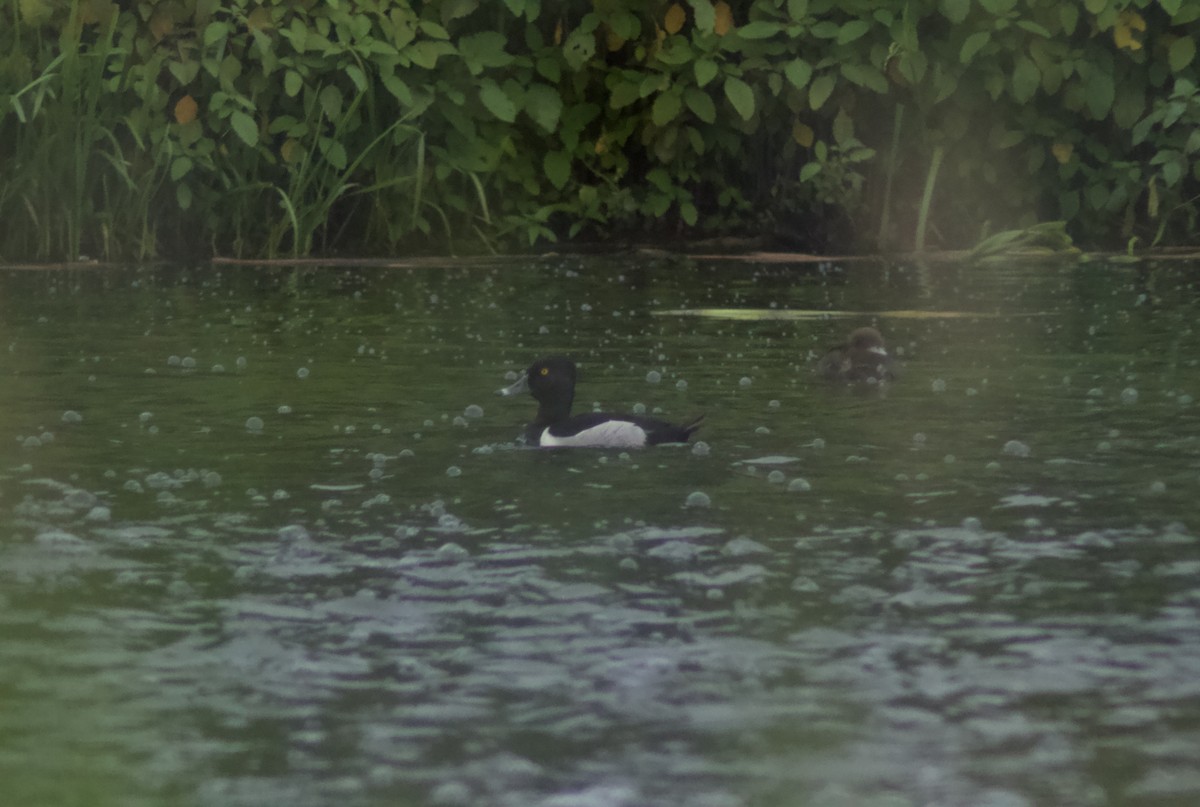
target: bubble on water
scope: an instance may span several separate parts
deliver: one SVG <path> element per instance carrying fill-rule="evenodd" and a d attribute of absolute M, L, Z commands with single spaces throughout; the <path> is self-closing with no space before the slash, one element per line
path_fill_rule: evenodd
<path fill-rule="evenodd" d="M 180 363 L 181 367 L 185 369 L 194 369 L 197 363 L 195 358 L 189 356 L 182 359 Z"/>
<path fill-rule="evenodd" d="M 415 455 L 411 449 L 406 448 L 399 451 L 397 455 L 400 458 L 405 458 L 414 457 Z"/>
<path fill-rule="evenodd" d="M 67 410 L 62 413 L 61 420 L 63 423 L 72 424 L 76 424 L 83 421 L 83 416 L 78 412 L 74 410 Z"/>
<path fill-rule="evenodd" d="M 709 588 L 706 592 L 706 598 L 711 601 L 716 601 L 724 599 L 725 595 L 724 591 L 719 588 Z"/>
<path fill-rule="evenodd" d="M 982 523 L 980 519 L 976 517 L 967 517 L 962 520 L 961 524 L 962 528 L 971 532 L 982 532 Z"/>
<path fill-rule="evenodd" d="M 451 477 L 457 477 L 461 476 L 462 472 L 461 468 L 457 466 L 449 466 L 446 471 L 446 476 Z"/>
<path fill-rule="evenodd" d="M 915 447 L 924 447 L 927 442 L 927 434 L 920 432 L 918 432 L 913 435 L 912 441 Z"/>
<path fill-rule="evenodd" d="M 47 431 L 40 434 L 39 438 L 43 444 L 50 443 L 54 441 L 55 437 L 54 433 Z"/>
<path fill-rule="evenodd" d="M 739 386 L 744 388 L 748 387 L 752 385 L 753 381 L 750 377 L 744 375 L 739 381 Z"/>
<path fill-rule="evenodd" d="M 782 484 L 786 479 L 785 474 L 779 470 L 772 470 L 767 477 L 767 481 L 772 484 Z"/>
<path fill-rule="evenodd" d="M 138 480 L 134 479 L 130 479 L 124 483 L 123 488 L 126 492 L 140 493 L 144 492 L 144 488 Z"/>
<path fill-rule="evenodd" d="M 42 442 L 37 436 L 27 436 L 21 443 L 23 448 L 36 448 L 42 446 Z"/>
<path fill-rule="evenodd" d="M 109 507 L 99 505 L 91 508 L 85 516 L 85 520 L 91 521 L 108 522 L 111 518 L 111 511 Z"/>
<path fill-rule="evenodd" d="M 463 414 L 468 418 L 477 419 L 483 417 L 484 411 L 482 407 L 478 405 L 473 404 L 466 407 Z"/>
<path fill-rule="evenodd" d="M 791 589 L 799 593 L 814 593 L 820 591 L 820 585 L 808 577 L 801 576 L 794 579 L 791 585 Z"/>
<path fill-rule="evenodd" d="M 711 499 L 707 494 L 701 491 L 694 491 L 687 496 L 685 502 L 685 506 L 691 508 L 707 508 L 711 506 Z"/>
<path fill-rule="evenodd" d="M 167 362 L 168 366 L 176 367 L 180 366 L 181 362 L 181 358 L 176 355 L 172 355 L 168 357 Z"/>
<path fill-rule="evenodd" d="M 632 409 L 633 413 L 638 415 L 642 415 L 646 413 L 647 409 L 646 405 L 640 402 L 633 404 Z"/>
<path fill-rule="evenodd" d="M 262 418 L 257 416 L 250 416 L 245 422 L 245 429 L 252 432 L 259 432 L 263 430 L 265 424 Z"/>
<path fill-rule="evenodd" d="M 985 466 L 985 470 L 990 471 L 995 471 L 1000 470 L 1002 466 L 1001 466 L 999 462 L 993 460 L 988 462 Z"/>
<path fill-rule="evenodd" d="M 147 411 L 143 412 L 139 415 L 139 421 L 142 425 L 149 423 L 149 421 L 153 419 L 154 416 L 152 412 Z"/>
<path fill-rule="evenodd" d="M 646 375 L 646 381 L 649 383 L 656 384 L 661 382 L 662 376 L 660 372 L 654 370 L 650 370 Z"/>
<path fill-rule="evenodd" d="M 944 464 L 952 464 L 956 462 L 956 457 L 952 454 L 946 454 L 943 459 Z"/>
<path fill-rule="evenodd" d="M 1098 442 L 1096 447 L 1097 451 L 1104 452 L 1110 452 L 1112 449 L 1112 445 L 1108 440 L 1103 440 Z"/>
<path fill-rule="evenodd" d="M 1134 387 L 1128 387 L 1123 390 L 1120 395 L 1120 400 L 1122 404 L 1131 405 L 1138 401 L 1139 393 Z"/>
<path fill-rule="evenodd" d="M 494 453 L 494 448 L 490 445 L 482 445 L 484 446 L 479 446 L 473 449 L 472 453 L 479 455 L 489 455 Z"/>
<path fill-rule="evenodd" d="M 822 438 L 817 437 L 810 442 L 809 446 L 814 449 L 824 449 L 826 445 L 826 441 Z"/>
<path fill-rule="evenodd" d="M 466 427 L 469 425 L 467 419 L 461 416 L 455 416 L 451 424 L 457 427 Z"/>
<path fill-rule="evenodd" d="M 691 453 L 696 456 L 708 456 L 711 450 L 709 444 L 704 441 L 696 441 L 692 446 Z"/>
<path fill-rule="evenodd" d="M 781 407 L 781 403 L 778 399 L 773 399 L 768 402 L 768 408 L 773 409 L 778 409 Z"/>
<path fill-rule="evenodd" d="M 245 369 L 248 363 L 246 358 L 243 356 L 238 356 L 235 361 L 235 366 L 240 370 Z"/>
<path fill-rule="evenodd" d="M 931 385 L 932 392 L 937 393 L 942 393 L 946 391 L 947 387 L 946 381 L 940 378 L 934 380 Z"/>
<path fill-rule="evenodd" d="M 276 410 L 277 414 L 284 415 L 291 414 L 293 410 L 291 406 L 284 404 L 278 406 Z"/>
<path fill-rule="evenodd" d="M 786 489 L 790 492 L 806 492 L 811 490 L 811 484 L 804 478 L 800 477 L 796 477 L 789 482 Z"/>
<path fill-rule="evenodd" d="M 218 363 L 213 365 L 210 371 L 215 374 L 220 374 L 225 372 L 225 368 L 224 365 Z"/>
<path fill-rule="evenodd" d="M 275 501 L 285 501 L 291 498 L 290 494 L 286 491 L 282 489 L 278 489 L 273 492 L 271 499 Z"/>
<path fill-rule="evenodd" d="M 686 380 L 680 379 L 676 384 L 676 388 L 681 391 L 688 389 L 688 384 Z"/>
<path fill-rule="evenodd" d="M 301 367 L 297 369 L 296 374 L 297 378 L 302 379 L 306 379 L 309 375 L 310 371 L 307 367 Z"/>
<path fill-rule="evenodd" d="M 277 534 L 279 540 L 287 542 L 301 542 L 310 540 L 310 533 L 304 526 L 296 524 L 290 524 L 280 528 Z"/>
<path fill-rule="evenodd" d="M 1098 398 L 1103 396 L 1103 391 L 1100 387 L 1096 387 L 1088 390 L 1086 394 L 1088 398 Z"/>
<path fill-rule="evenodd" d="M 371 469 L 368 473 L 368 477 L 373 481 L 378 481 L 384 477 L 384 471 L 380 468 L 376 467 Z"/>
<path fill-rule="evenodd" d="M 765 426 L 760 426 L 755 429 L 755 434 L 762 435 L 766 435 L 771 433 L 770 429 Z"/>
<path fill-rule="evenodd" d="M 543 325 L 539 326 L 538 333 L 540 335 L 549 335 L 550 331 L 549 327 Z"/>
<path fill-rule="evenodd" d="M 1167 490 L 1167 486 L 1165 482 L 1161 481 L 1153 481 L 1148 488 L 1148 493 L 1152 495 L 1159 495 L 1164 494 Z"/>
<path fill-rule="evenodd" d="M 205 487 L 210 488 L 218 487 L 222 482 L 222 477 L 217 471 L 205 471 L 202 476 L 202 482 Z"/>
<path fill-rule="evenodd" d="M 1031 453 L 1030 447 L 1026 444 L 1020 441 L 1014 439 L 1006 442 L 1003 447 L 1003 453 L 1010 456 L 1021 457 L 1029 457 Z"/>
<path fill-rule="evenodd" d="M 969 397 L 975 396 L 978 394 L 976 389 L 972 387 L 966 388 L 966 395 Z"/>
<path fill-rule="evenodd" d="M 630 557 L 626 557 L 621 560 L 618 565 L 621 570 L 626 571 L 636 571 L 639 567 L 639 565 L 635 559 Z"/>
<path fill-rule="evenodd" d="M 1194 401 L 1193 396 L 1186 394 L 1179 394 L 1176 399 L 1178 405 L 1183 406 L 1190 406 Z"/>
<path fill-rule="evenodd" d="M 73 489 L 66 494 L 64 498 L 64 503 L 69 507 L 77 509 L 89 508 L 95 505 L 97 501 L 97 497 L 89 491 L 78 489 Z"/>

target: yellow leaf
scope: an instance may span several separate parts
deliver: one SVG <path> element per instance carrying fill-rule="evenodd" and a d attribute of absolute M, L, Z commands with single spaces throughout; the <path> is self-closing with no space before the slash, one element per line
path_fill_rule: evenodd
<path fill-rule="evenodd" d="M 723 36 L 730 31 L 734 27 L 732 11 L 729 5 L 723 0 L 719 0 L 714 6 L 715 17 L 714 28 L 714 32 L 719 36 Z"/>
<path fill-rule="evenodd" d="M 561 19 L 556 22 L 553 38 L 553 42 L 557 46 L 562 45 L 563 33 L 563 24 Z"/>
<path fill-rule="evenodd" d="M 1145 32 L 1146 28 L 1146 22 L 1136 11 L 1126 10 L 1119 15 L 1112 34 L 1115 45 L 1120 48 L 1136 51 L 1143 47 L 1142 42 L 1135 37 L 1134 31 Z"/>
<path fill-rule="evenodd" d="M 84 0 L 79 4 L 80 14 L 80 21 L 86 25 L 106 23 L 117 10 L 111 0 Z"/>
<path fill-rule="evenodd" d="M 150 19 L 149 24 L 149 29 L 156 42 L 160 41 L 173 32 L 175 21 L 169 9 L 160 7 L 154 13 Z"/>
<path fill-rule="evenodd" d="M 595 141 L 594 152 L 598 155 L 606 153 L 608 149 L 607 144 L 606 137 L 602 135 Z"/>
<path fill-rule="evenodd" d="M 22 21 L 31 26 L 40 25 L 46 22 L 50 17 L 53 10 L 50 4 L 47 0 L 19 0 L 18 5 Z"/>
<path fill-rule="evenodd" d="M 302 147 L 300 143 L 293 138 L 289 138 L 280 146 L 280 154 L 284 161 L 288 163 L 293 163 L 298 161 L 302 155 Z"/>
<path fill-rule="evenodd" d="M 264 6 L 259 6 L 252 11 L 247 19 L 247 24 L 250 30 L 264 31 L 274 28 L 274 23 L 272 19 L 270 11 Z"/>
<path fill-rule="evenodd" d="M 814 140 L 814 132 L 811 127 L 797 120 L 793 123 L 792 135 L 795 141 L 800 145 L 806 148 L 812 147 Z"/>
<path fill-rule="evenodd" d="M 1148 188 L 1147 211 L 1150 218 L 1154 219 L 1158 217 L 1159 207 L 1159 200 L 1156 183 L 1156 178 L 1152 176 L 1150 180 Z"/>
<path fill-rule="evenodd" d="M 190 123 L 196 119 L 198 112 L 198 105 L 195 99 L 189 94 L 179 99 L 174 108 L 174 116 L 177 123 L 184 124 Z"/>
<path fill-rule="evenodd" d="M 618 34 L 612 28 L 607 28 L 606 33 L 606 43 L 607 49 L 611 52 L 619 51 L 624 45 L 626 40 Z"/>
<path fill-rule="evenodd" d="M 682 28 L 686 20 L 686 13 L 682 7 L 677 2 L 668 8 L 664 18 L 664 27 L 668 34 L 673 34 L 678 33 Z"/>
<path fill-rule="evenodd" d="M 1061 164 L 1066 164 L 1070 159 L 1073 153 L 1073 144 L 1069 143 L 1063 143 L 1059 142 L 1053 144 L 1051 148 L 1052 153 L 1056 160 Z"/>

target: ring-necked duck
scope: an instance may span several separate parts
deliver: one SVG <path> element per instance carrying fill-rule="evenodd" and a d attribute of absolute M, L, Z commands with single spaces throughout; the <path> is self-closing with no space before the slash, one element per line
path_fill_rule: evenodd
<path fill-rule="evenodd" d="M 817 367 L 818 374 L 830 380 L 874 383 L 894 380 L 898 374 L 896 362 L 887 352 L 883 338 L 879 331 L 872 327 L 862 327 L 853 331 L 846 342 L 831 349 L 820 360 Z"/>
<path fill-rule="evenodd" d="M 497 392 L 507 397 L 529 391 L 539 404 L 536 419 L 525 428 L 524 439 L 530 445 L 544 447 L 613 447 L 628 448 L 667 443 L 685 443 L 700 426 L 703 415 L 681 426 L 646 416 L 592 412 L 571 416 L 576 378 L 576 365 L 565 356 L 553 356 L 540 359 L 528 367 L 514 384 Z"/>

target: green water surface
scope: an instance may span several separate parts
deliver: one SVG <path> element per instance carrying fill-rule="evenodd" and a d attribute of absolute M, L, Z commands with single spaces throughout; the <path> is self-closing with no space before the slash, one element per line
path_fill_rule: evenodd
<path fill-rule="evenodd" d="M 583 805 L 1191 805 L 1200 800 L 1200 462 L 1200 283 L 1196 264 L 1041 266 L 766 265 L 663 257 L 564 258 L 407 268 L 182 268 L 0 272 L 0 800 L 12 805 Z M 576 409 L 641 410 L 681 422 L 703 413 L 702 444 L 637 451 L 537 451 L 514 444 L 535 403 L 493 394 L 538 355 L 567 352 L 581 367 Z M 877 324 L 905 368 L 885 390 L 824 384 L 811 373 L 818 353 L 862 324 Z"/>

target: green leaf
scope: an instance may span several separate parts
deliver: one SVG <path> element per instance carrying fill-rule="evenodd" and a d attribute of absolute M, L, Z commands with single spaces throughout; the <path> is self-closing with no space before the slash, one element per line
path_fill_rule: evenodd
<path fill-rule="evenodd" d="M 725 79 L 724 88 L 725 95 L 743 120 L 748 120 L 753 117 L 755 109 L 755 99 L 753 90 L 747 83 L 736 77 L 730 76 Z"/>
<path fill-rule="evenodd" d="M 805 60 L 801 58 L 797 58 L 787 63 L 784 67 L 784 73 L 789 82 L 797 89 L 803 89 L 808 83 L 812 75 L 813 70 L 811 65 Z"/>
<path fill-rule="evenodd" d="M 715 105 L 708 93 L 696 88 L 688 88 L 684 94 L 685 101 L 688 107 L 697 118 L 706 123 L 714 123 L 716 119 L 716 110 Z"/>
<path fill-rule="evenodd" d="M 844 77 L 856 85 L 866 87 L 885 95 L 888 91 L 888 82 L 881 72 L 869 65 L 852 63 L 847 62 L 841 65 L 840 71 Z"/>
<path fill-rule="evenodd" d="M 544 84 L 536 83 L 529 86 L 526 90 L 523 103 L 525 110 L 534 121 L 543 129 L 548 132 L 553 132 L 557 128 L 562 111 L 563 105 L 561 97 L 556 89 Z"/>
<path fill-rule="evenodd" d="M 829 74 L 823 74 L 812 81 L 809 91 L 809 102 L 810 106 L 814 111 L 820 109 L 828 99 L 832 92 L 835 86 L 836 80 L 834 76 Z"/>
<path fill-rule="evenodd" d="M 844 108 L 839 110 L 833 121 L 832 130 L 834 141 L 837 145 L 841 146 L 845 145 L 854 138 L 854 125 L 853 120 Z"/>
<path fill-rule="evenodd" d="M 294 97 L 299 93 L 303 85 L 303 80 L 300 74 L 294 70 L 290 69 L 285 72 L 284 83 L 284 89 L 287 96 Z"/>
<path fill-rule="evenodd" d="M 836 39 L 837 44 L 844 45 L 854 41 L 865 35 L 871 27 L 868 21 L 860 19 L 856 19 L 848 22 L 841 26 Z"/>
<path fill-rule="evenodd" d="M 172 161 L 170 172 L 170 177 L 172 181 L 177 181 L 190 172 L 193 166 L 193 162 L 190 157 L 185 156 L 181 156 Z"/>
<path fill-rule="evenodd" d="M 640 99 L 641 95 L 639 86 L 630 82 L 623 81 L 612 88 L 610 95 L 609 104 L 612 109 L 620 109 Z"/>
<path fill-rule="evenodd" d="M 787 0 L 787 4 L 788 14 L 791 20 L 797 22 L 802 21 L 807 14 L 808 10 L 808 0 Z"/>
<path fill-rule="evenodd" d="M 230 117 L 230 123 L 234 131 L 243 142 L 252 147 L 258 145 L 259 135 L 259 130 L 257 125 L 253 118 L 248 114 L 239 110 L 235 110 Z"/>
<path fill-rule="evenodd" d="M 1094 15 L 1100 14 L 1108 5 L 1110 0 L 1084 0 L 1084 8 L 1090 13 Z"/>
<path fill-rule="evenodd" d="M 1159 5 L 1169 14 L 1173 16 L 1178 13 L 1183 4 L 1183 0 L 1159 0 Z"/>
<path fill-rule="evenodd" d="M 181 210 L 187 210 L 191 207 L 193 196 L 190 186 L 183 184 L 178 184 L 176 188 L 177 203 Z"/>
<path fill-rule="evenodd" d="M 1025 55 L 1017 56 L 1012 79 L 1012 91 L 1014 99 L 1020 103 L 1024 103 L 1031 99 L 1041 83 L 1041 74 L 1035 63 Z"/>
<path fill-rule="evenodd" d="M 1069 35 L 1073 33 L 1078 22 L 1079 12 L 1078 7 L 1071 3 L 1061 3 L 1059 6 L 1059 14 L 1062 33 Z"/>
<path fill-rule="evenodd" d="M 1168 53 L 1169 62 L 1172 70 L 1177 73 L 1181 72 L 1191 64 L 1196 54 L 1196 47 L 1195 40 L 1188 36 L 1182 36 L 1171 43 Z"/>
<path fill-rule="evenodd" d="M 979 0 L 980 5 L 986 10 L 992 14 L 999 17 L 1008 14 L 1016 6 L 1017 0 Z"/>
<path fill-rule="evenodd" d="M 578 71 L 595 55 L 595 35 L 590 31 L 586 31 L 581 28 L 574 29 L 563 44 L 563 56 L 569 67 L 574 71 Z"/>
<path fill-rule="evenodd" d="M 805 164 L 801 169 L 799 176 L 801 182 L 807 182 L 811 180 L 821 172 L 821 164 L 816 161 L 812 161 Z"/>
<path fill-rule="evenodd" d="M 1051 33 L 1043 26 L 1035 22 L 1028 20 L 1018 20 L 1016 23 L 1017 27 L 1035 35 L 1048 39 L 1052 38 Z"/>
<path fill-rule="evenodd" d="M 965 65 L 970 62 L 978 51 L 984 47 L 990 41 L 991 35 L 990 31 L 976 31 L 964 40 L 960 53 L 960 63 Z"/>
<path fill-rule="evenodd" d="M 507 37 L 499 32 L 485 31 L 464 37 L 458 41 L 458 51 L 472 74 L 479 75 L 484 69 L 503 67 L 511 63 L 514 58 L 505 49 Z"/>
<path fill-rule="evenodd" d="M 366 90 L 368 86 L 368 82 L 364 71 L 356 64 L 350 64 L 345 69 L 346 73 L 350 78 L 356 89 L 361 92 Z"/>
<path fill-rule="evenodd" d="M 654 124 L 660 128 L 665 126 L 676 118 L 681 110 L 682 104 L 679 92 L 671 91 L 658 95 L 652 107 L 651 117 Z"/>
<path fill-rule="evenodd" d="M 217 43 L 225 39 L 231 27 L 226 23 L 217 21 L 209 23 L 204 29 L 203 38 L 203 42 L 206 47 L 210 47 Z"/>
<path fill-rule="evenodd" d="M 522 13 L 526 10 L 526 0 L 504 0 L 505 4 L 514 17 L 520 17 Z"/>
<path fill-rule="evenodd" d="M 697 29 L 704 33 L 712 33 L 715 25 L 715 11 L 713 3 L 709 0 L 688 0 L 693 9 L 693 15 Z"/>
<path fill-rule="evenodd" d="M 961 24 L 967 17 L 970 10 L 971 0 L 941 0 L 940 7 L 943 16 L 953 24 Z"/>
<path fill-rule="evenodd" d="M 1086 103 L 1093 118 L 1097 120 L 1103 119 L 1111 109 L 1115 96 L 1115 89 L 1112 75 L 1095 69 L 1087 78 L 1084 86 Z"/>
<path fill-rule="evenodd" d="M 562 190 L 569 180 L 571 171 L 571 157 L 566 151 L 549 151 L 543 159 L 543 167 L 546 177 L 556 189 Z"/>
<path fill-rule="evenodd" d="M 343 97 L 339 88 L 334 85 L 327 85 L 320 92 L 318 96 L 319 103 L 326 117 L 332 120 L 338 118 L 341 114 L 343 102 Z"/>
<path fill-rule="evenodd" d="M 743 39 L 752 40 L 765 39 L 778 34 L 781 30 L 780 24 L 773 22 L 760 20 L 750 22 L 737 28 L 737 32 Z"/>
<path fill-rule="evenodd" d="M 716 62 L 710 59 L 701 58 L 696 61 L 694 65 L 694 70 L 697 84 L 700 88 L 705 86 L 719 73 L 719 68 Z"/>
<path fill-rule="evenodd" d="M 689 226 L 695 226 L 698 220 L 698 210 L 692 202 L 682 202 L 679 207 L 681 219 Z"/>
<path fill-rule="evenodd" d="M 479 94 L 481 102 L 495 117 L 504 122 L 509 123 L 514 122 L 517 112 L 517 107 L 499 85 L 493 80 L 489 78 L 483 80 L 480 85 Z"/>
<path fill-rule="evenodd" d="M 412 107 L 414 99 L 410 87 L 401 79 L 394 75 L 388 75 L 383 77 L 382 81 L 386 89 L 398 100 L 406 107 Z"/>

